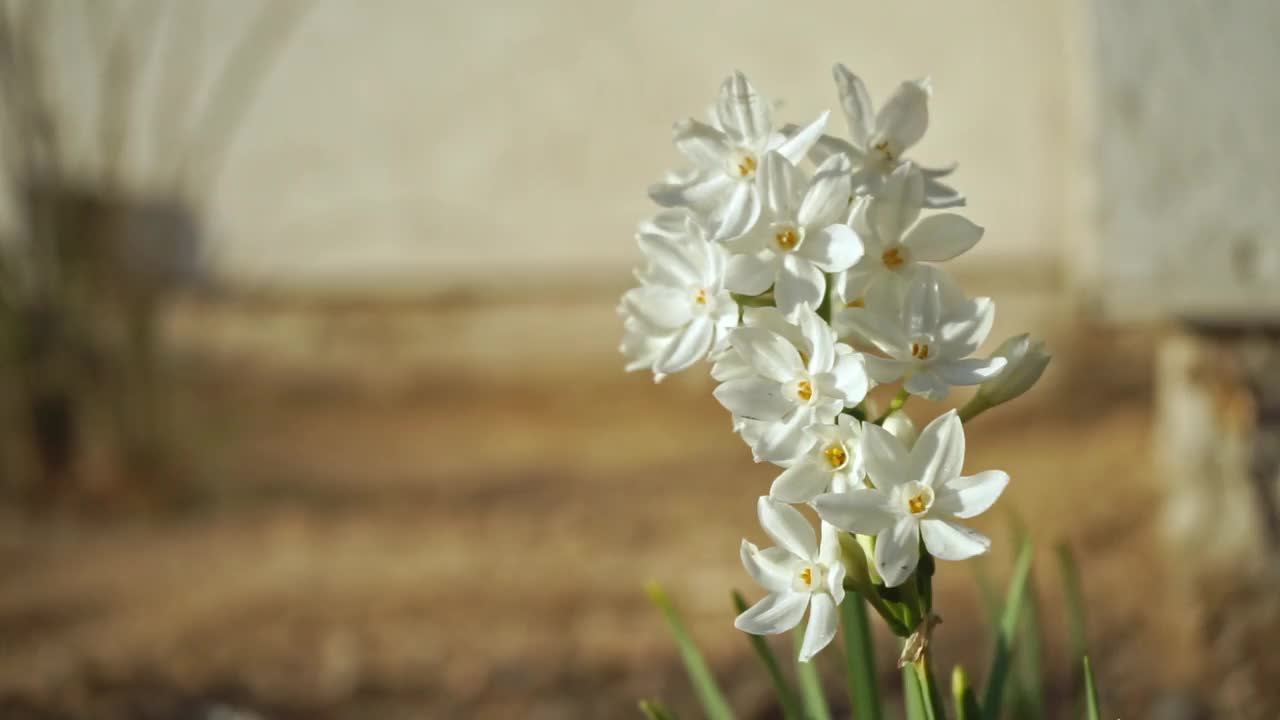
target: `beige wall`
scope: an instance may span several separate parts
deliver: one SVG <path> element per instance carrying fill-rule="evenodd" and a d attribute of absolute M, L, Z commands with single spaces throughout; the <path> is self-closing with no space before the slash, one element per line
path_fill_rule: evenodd
<path fill-rule="evenodd" d="M 901 80 L 929 74 L 934 79 L 933 126 L 916 156 L 929 163 L 960 162 L 956 181 L 970 196 L 970 215 L 989 232 L 970 260 L 1055 264 L 1063 248 L 1077 243 L 1070 199 L 1080 157 L 1074 111 L 1076 4 L 1070 0 L 1031 3 L 995 0 L 962 3 L 838 1 L 808 3 L 496 1 L 457 3 L 390 0 L 363 3 L 321 0 L 305 20 L 252 108 L 209 205 L 219 268 L 244 284 L 401 286 L 434 290 L 517 275 L 528 283 L 616 281 L 636 259 L 630 238 L 634 223 L 650 210 L 644 188 L 678 160 L 668 141 L 672 120 L 705 110 L 725 72 L 740 67 L 766 92 L 786 102 L 785 118 L 803 119 L 835 104 L 829 65 L 842 60 L 865 78 L 879 100 Z M 198 12 L 176 13 L 164 27 L 200 22 L 202 40 L 159 47 L 150 64 L 152 73 L 188 53 L 203 57 L 205 76 L 257 2 L 206 2 Z M 131 148 L 132 178 L 147 183 L 151 166 L 166 155 L 139 141 Z M 153 77 L 142 84 L 140 105 L 155 93 Z"/>

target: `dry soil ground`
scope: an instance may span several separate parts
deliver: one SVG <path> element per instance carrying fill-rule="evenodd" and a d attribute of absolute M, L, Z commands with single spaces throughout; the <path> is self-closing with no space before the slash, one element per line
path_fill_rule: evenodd
<path fill-rule="evenodd" d="M 161 511 L 8 510 L 0 530 L 0 717 L 19 718 L 627 718 L 639 697 L 661 696 L 683 711 L 694 707 L 671 643 L 640 588 L 651 577 L 667 585 L 745 717 L 768 717 L 764 679 L 732 625 L 727 589 L 749 585 L 736 557 L 739 537 L 758 538 L 753 501 L 772 477 L 767 467 L 753 465 L 702 378 L 677 378 L 656 387 L 646 377 L 622 375 L 612 348 L 618 334 L 607 309 L 546 306 L 390 313 L 374 308 L 334 308 L 303 320 L 267 306 L 187 307 L 173 322 L 179 355 L 199 360 L 201 381 L 193 385 L 205 430 L 197 501 Z M 991 413 L 971 425 L 967 469 L 1004 468 L 1015 478 L 1002 509 L 978 524 L 998 541 L 984 568 L 998 579 L 1010 563 L 1009 517 L 1019 513 L 1040 545 L 1038 582 L 1049 628 L 1050 698 L 1067 716 L 1076 678 L 1064 658 L 1053 544 L 1067 540 L 1083 560 L 1094 653 L 1112 714 L 1145 718 L 1153 706 L 1185 707 L 1195 679 L 1189 605 L 1158 548 L 1159 485 L 1149 468 L 1149 337 L 1083 329 L 1055 302 L 1032 298 L 1023 317 L 1045 318 L 1059 355 L 1051 378 L 1026 403 Z M 943 565 L 937 604 L 946 620 L 937 637 L 939 661 L 981 667 L 987 652 L 972 565 Z M 894 646 L 882 636 L 880 666 L 886 688 L 895 685 Z M 835 656 L 824 658 L 827 673 L 840 672 Z M 505 339 L 525 353 L 499 350 Z"/>

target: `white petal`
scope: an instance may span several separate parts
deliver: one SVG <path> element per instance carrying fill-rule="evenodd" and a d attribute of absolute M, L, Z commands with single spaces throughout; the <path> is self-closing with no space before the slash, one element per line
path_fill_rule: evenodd
<path fill-rule="evenodd" d="M 935 363 L 932 368 L 947 384 L 954 386 L 962 386 L 979 384 L 1000 374 L 1007 362 L 1006 358 L 996 357 L 987 359 L 977 358 L 972 358 L 946 362 Z"/>
<path fill-rule="evenodd" d="M 908 337 L 916 337 L 922 335 L 932 335 L 936 333 L 942 321 L 944 303 L 942 298 L 940 271 L 930 266 L 921 266 L 911 281 L 904 304 L 904 315 L 906 322 L 906 333 Z"/>
<path fill-rule="evenodd" d="M 840 529 L 822 521 L 819 533 L 820 537 L 819 544 L 818 562 L 826 566 L 831 570 L 837 568 L 844 569 L 841 560 L 842 553 L 839 541 Z M 836 599 L 838 603 L 842 595 Z"/>
<path fill-rule="evenodd" d="M 831 596 L 825 593 L 815 593 L 812 597 L 808 622 L 799 653 L 799 662 L 808 662 L 834 639 L 838 626 L 838 616 L 835 603 Z"/>
<path fill-rule="evenodd" d="M 718 402 L 736 417 L 773 422 L 781 420 L 794 406 L 791 400 L 783 396 L 781 387 L 778 383 L 759 377 L 749 377 L 729 380 L 720 384 L 713 393 Z"/>
<path fill-rule="evenodd" d="M 803 305 L 814 309 L 821 302 L 825 293 L 825 279 L 820 269 L 811 262 L 792 252 L 784 256 L 782 266 L 775 280 L 775 303 L 782 312 L 790 314 Z"/>
<path fill-rule="evenodd" d="M 637 236 L 637 243 L 651 266 L 660 269 L 663 276 L 671 278 L 677 287 L 690 287 L 699 280 L 701 274 L 691 258 L 690 247 L 693 242 L 702 243 L 704 242 L 685 237 L 675 238 L 648 233 L 642 233 Z"/>
<path fill-rule="evenodd" d="M 762 142 L 772 131 L 769 106 L 766 100 L 758 94 L 743 73 L 736 71 L 722 83 L 716 108 L 717 120 L 726 133 L 740 144 L 755 146 Z"/>
<path fill-rule="evenodd" d="M 937 490 L 934 503 L 929 511 L 965 519 L 974 517 L 986 511 L 1000 496 L 1010 480 L 1008 474 L 1002 471 L 992 470 L 978 473 L 972 476 L 960 477 L 946 482 Z"/>
<path fill-rule="evenodd" d="M 950 410 L 931 421 L 921 432 L 910 453 L 912 472 L 918 480 L 936 489 L 945 483 L 959 477 L 965 457 L 965 439 L 963 425 L 956 411 Z"/>
<path fill-rule="evenodd" d="M 770 594 L 742 613 L 735 620 L 735 627 L 744 632 L 757 635 L 778 634 L 790 630 L 799 624 L 810 601 L 809 593 L 785 592 Z"/>
<path fill-rule="evenodd" d="M 730 343 L 746 362 L 752 366 L 763 377 L 779 382 L 787 382 L 796 378 L 804 369 L 799 351 L 787 339 L 776 333 L 761 327 L 739 327 L 730 334 Z"/>
<path fill-rule="evenodd" d="M 962 193 L 937 179 L 937 176 L 931 176 L 925 168 L 924 193 L 924 208 L 939 209 L 959 207 L 966 205 L 966 199 Z M 947 168 L 947 173 L 955 168 Z"/>
<path fill-rule="evenodd" d="M 982 237 L 984 229 L 960 215 L 951 213 L 942 213 L 925 218 L 915 225 L 903 240 L 903 244 L 910 249 L 912 259 L 931 262 L 941 262 L 953 259 L 972 248 Z"/>
<path fill-rule="evenodd" d="M 815 462 L 809 461 L 801 461 L 784 470 L 773 482 L 769 492 L 770 497 L 786 503 L 807 503 L 826 490 L 830 482 L 832 474 Z"/>
<path fill-rule="evenodd" d="M 681 327 L 692 318 L 692 303 L 685 292 L 667 287 L 659 286 L 646 286 L 629 290 L 623 297 L 623 302 L 627 310 L 645 323 L 655 328 L 673 330 Z"/>
<path fill-rule="evenodd" d="M 850 175 L 852 169 L 848 156 L 836 155 L 829 158 L 818 167 L 808 188 L 804 192 L 802 201 L 798 207 L 796 218 L 801 225 L 808 227 L 823 227 L 840 221 L 846 217 L 852 195 Z"/>
<path fill-rule="evenodd" d="M 743 181 L 733 182 L 732 194 L 718 215 L 712 239 L 716 241 L 726 241 L 741 237 L 754 227 L 760 215 L 761 209 L 759 193 L 754 183 Z"/>
<path fill-rule="evenodd" d="M 896 157 L 916 143 L 923 137 L 928 125 L 928 87 L 922 82 L 914 81 L 902 83 L 878 113 L 876 120 L 876 136 L 871 142 L 885 141 L 889 143 L 889 151 Z"/>
<path fill-rule="evenodd" d="M 824 110 L 816 120 L 792 134 L 787 139 L 774 149 L 794 164 L 799 164 L 823 133 L 829 113 Z"/>
<path fill-rule="evenodd" d="M 864 355 L 864 362 L 868 376 L 878 384 L 887 384 L 895 382 L 902 378 L 913 365 L 910 361 L 899 360 L 869 355 Z"/>
<path fill-rule="evenodd" d="M 778 152 L 769 152 L 763 160 L 763 175 L 767 208 L 774 217 L 783 220 L 795 218 L 804 192 L 804 179 L 797 167 Z"/>
<path fill-rule="evenodd" d="M 926 519 L 920 522 L 920 533 L 929 552 L 937 558 L 945 560 L 961 560 L 985 553 L 990 547 L 990 539 L 974 530 L 952 522 L 938 519 Z"/>
<path fill-rule="evenodd" d="M 650 198 L 663 207 L 703 207 L 727 196 L 735 182 L 721 171 L 716 173 L 702 173 L 684 182 L 656 183 L 649 186 L 648 193 Z"/>
<path fill-rule="evenodd" d="M 842 493 L 831 493 L 819 495 L 814 501 L 814 506 L 822 520 L 845 531 L 868 535 L 878 534 L 892 527 L 899 518 L 890 508 L 888 496 L 884 493 L 877 490 L 861 488 Z"/>
<path fill-rule="evenodd" d="M 770 423 L 765 427 L 753 447 L 753 451 L 758 461 L 765 461 L 780 464 L 789 463 L 809 449 L 812 442 L 805 429 L 813 423 L 813 415 L 804 408 L 800 408 L 782 420 Z"/>
<path fill-rule="evenodd" d="M 755 545 L 744 539 L 741 544 L 740 555 L 744 567 L 752 578 L 761 586 L 772 592 L 784 592 L 790 590 L 801 561 L 783 548 L 771 547 L 762 551 Z"/>
<path fill-rule="evenodd" d="M 776 544 L 802 560 L 812 561 L 816 559 L 818 550 L 815 534 L 808 520 L 797 510 L 789 505 L 773 500 L 767 496 L 758 499 L 758 518 L 761 526 Z"/>
<path fill-rule="evenodd" d="M 836 386 L 844 397 L 846 406 L 856 405 L 864 399 L 869 389 L 870 383 L 865 364 L 866 357 L 860 353 L 851 353 L 839 356 L 833 367 L 832 373 L 835 377 Z"/>
<path fill-rule="evenodd" d="M 874 117 L 873 105 L 866 87 L 859 77 L 852 73 L 842 64 L 838 64 L 832 69 L 842 110 L 846 118 L 851 139 L 857 146 L 865 148 L 873 127 Z"/>
<path fill-rule="evenodd" d="M 899 241 L 905 232 L 917 219 L 922 205 L 923 191 L 923 177 L 918 168 L 910 163 L 903 163 L 886 179 L 874 198 L 867 206 L 868 221 L 886 246 L 891 246 Z"/>
<path fill-rule="evenodd" d="M 899 324 L 879 312 L 864 308 L 854 307 L 839 311 L 840 324 L 849 329 L 850 333 L 870 344 L 880 351 L 893 356 L 909 355 L 908 347 L 910 342 Z"/>
<path fill-rule="evenodd" d="M 799 328 L 808 347 L 809 358 L 807 368 L 810 373 L 823 373 L 831 369 L 836 359 L 834 333 L 828 324 L 811 308 L 801 307 L 794 314 L 796 324 Z"/>
<path fill-rule="evenodd" d="M 882 491 L 887 492 L 893 487 L 911 478 L 907 477 L 910 472 L 909 455 L 902 442 L 882 427 L 867 422 L 864 426 L 861 449 L 867 472 L 874 484 Z"/>
<path fill-rule="evenodd" d="M 797 251 L 823 271 L 829 273 L 843 272 L 857 263 L 863 257 L 863 246 L 860 239 L 851 227 L 837 224 L 829 226 L 807 237 L 804 243 Z"/>
<path fill-rule="evenodd" d="M 728 263 L 724 281 L 725 287 L 732 291 L 746 295 L 758 295 L 766 291 L 773 284 L 779 262 L 771 262 L 753 254 L 738 254 L 731 257 Z"/>
<path fill-rule="evenodd" d="M 878 534 L 876 539 L 875 558 L 876 567 L 883 578 L 887 587 L 895 587 L 905 582 L 916 568 L 919 557 L 919 522 L 913 518 L 900 518 L 893 527 Z"/>
<path fill-rule="evenodd" d="M 670 374 L 684 370 L 706 356 L 713 342 L 715 326 L 710 317 L 704 316 L 693 319 L 686 327 L 676 334 L 675 338 L 659 356 L 654 367 L 655 371 L 664 374 Z"/>
<path fill-rule="evenodd" d="M 910 394 L 933 401 L 940 402 L 946 398 L 949 393 L 950 387 L 936 374 L 929 369 L 921 369 L 910 376 L 904 384 L 904 389 Z"/>
<path fill-rule="evenodd" d="M 725 166 L 732 149 L 725 134 L 719 130 L 704 123 L 689 119 L 675 124 L 673 135 L 676 148 L 694 163 L 707 170 L 722 170 Z"/>

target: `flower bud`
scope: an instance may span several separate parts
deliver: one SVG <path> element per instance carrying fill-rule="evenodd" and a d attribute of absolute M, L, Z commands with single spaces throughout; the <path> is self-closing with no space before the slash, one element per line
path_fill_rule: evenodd
<path fill-rule="evenodd" d="M 995 406 L 1013 400 L 1027 391 L 1039 380 L 1052 356 L 1046 352 L 1044 342 L 1040 340 L 1032 340 L 1028 334 L 1008 338 L 997 348 L 992 357 L 1003 357 L 1008 362 L 999 375 L 981 384 L 978 390 L 978 396 L 989 406 Z"/>
<path fill-rule="evenodd" d="M 901 411 L 895 411 L 884 420 L 882 427 L 899 440 L 909 449 L 913 447 L 919 435 L 919 431 L 906 413 Z"/>

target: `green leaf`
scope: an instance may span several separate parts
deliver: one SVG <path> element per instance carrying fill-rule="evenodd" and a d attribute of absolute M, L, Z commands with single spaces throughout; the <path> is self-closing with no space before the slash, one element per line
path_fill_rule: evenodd
<path fill-rule="evenodd" d="M 810 720 L 831 720 L 830 712 L 825 694 L 816 664 L 812 662 L 797 662 L 797 674 L 806 717 Z M 795 643 L 797 650 L 801 646 L 805 628 L 803 624 L 795 631 Z"/>
<path fill-rule="evenodd" d="M 1067 543 L 1062 543 L 1057 548 L 1059 566 L 1062 578 L 1067 617 L 1069 646 L 1073 657 L 1083 657 L 1088 654 L 1086 609 L 1079 570 L 1070 547 Z"/>
<path fill-rule="evenodd" d="M 917 675 L 913 667 L 909 665 L 901 669 L 905 712 L 908 720 L 927 720 L 922 692 Z"/>
<path fill-rule="evenodd" d="M 1045 717 L 1042 658 L 1043 654 L 1043 636 L 1041 607 L 1033 570 L 1029 575 L 1022 619 L 1019 625 L 1016 681 L 1011 693 L 1014 705 L 1015 716 L 1021 720 L 1039 720 Z M 1021 518 L 1015 512 L 1011 521 L 1013 536 L 1019 544 L 1030 541 L 1029 534 Z"/>
<path fill-rule="evenodd" d="M 1009 671 L 1014 641 L 1021 617 L 1033 555 L 1033 545 L 1028 541 L 1023 541 L 1009 586 L 996 637 L 996 645 L 993 659 L 987 677 L 982 706 L 986 720 L 997 720 L 1000 716 L 1006 679 Z"/>
<path fill-rule="evenodd" d="M 847 592 L 841 606 L 842 622 L 846 652 L 846 666 L 851 703 L 854 720 L 882 720 L 883 713 L 876 674 L 874 643 L 869 625 L 865 599 L 857 592 Z"/>
<path fill-rule="evenodd" d="M 789 720 L 804 720 L 804 715 L 798 697 L 787 681 L 782 672 L 780 664 L 765 638 L 757 635 L 746 634 L 754 650 L 765 666 L 769 674 L 785 718 Z M 735 590 L 732 594 L 735 609 L 740 614 L 746 610 L 748 606 L 742 595 Z"/>
<path fill-rule="evenodd" d="M 664 706 L 655 701 L 641 701 L 638 707 L 648 720 L 676 720 L 676 716 Z"/>
<path fill-rule="evenodd" d="M 734 714 L 714 678 L 710 670 L 680 617 L 676 612 L 661 586 L 651 582 L 645 588 L 652 602 L 663 614 L 678 648 L 688 675 L 708 720 L 733 720 Z"/>
<path fill-rule="evenodd" d="M 952 693 L 957 720 L 981 720 L 981 709 L 972 688 L 969 684 L 967 676 L 962 667 L 957 665 L 953 670 L 952 681 Z"/>
<path fill-rule="evenodd" d="M 1091 664 L 1089 658 L 1086 654 L 1082 659 L 1085 685 L 1085 697 L 1087 712 L 1087 720 L 1100 720 L 1101 716 L 1096 686 Z"/>

